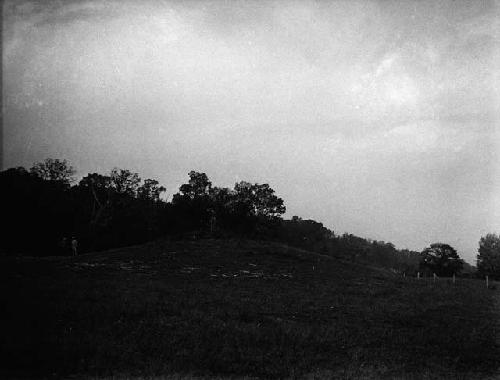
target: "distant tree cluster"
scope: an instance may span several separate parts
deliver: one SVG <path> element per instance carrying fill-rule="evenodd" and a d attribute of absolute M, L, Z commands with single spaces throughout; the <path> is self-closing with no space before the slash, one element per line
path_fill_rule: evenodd
<path fill-rule="evenodd" d="M 166 189 L 155 179 L 142 180 L 138 174 L 125 169 L 114 168 L 109 174 L 89 173 L 75 184 L 75 170 L 64 160 L 48 159 L 27 170 L 21 167 L 0 171 L 0 186 L 4 194 L 1 201 L 4 219 L 9 221 L 4 239 L 0 242 L 2 251 L 9 254 L 53 255 L 64 237 L 76 236 L 80 243 L 80 250 L 85 252 L 141 243 L 160 237 L 179 238 L 241 236 L 262 239 L 272 239 L 309 250 L 346 259 L 369 263 L 406 272 L 418 271 L 419 253 L 406 250 L 397 250 L 392 243 L 369 240 L 349 234 L 338 236 L 320 223 L 295 216 L 290 220 L 283 220 L 282 216 L 286 210 L 284 202 L 269 185 L 240 181 L 231 188 L 214 186 L 205 173 L 190 171 L 188 183 L 182 184 L 169 203 L 161 198 Z"/>
<path fill-rule="evenodd" d="M 288 244 L 312 251 L 352 261 L 360 262 L 393 269 L 401 272 L 412 273 L 417 273 L 420 258 L 419 253 L 414 251 L 396 249 L 392 243 L 367 239 L 346 233 L 337 236 L 334 232 L 322 225 L 324 224 L 311 220 L 304 220 L 297 216 L 293 216 L 291 220 L 283 220 L 279 232 L 279 240 L 286 242 Z"/>
<path fill-rule="evenodd" d="M 459 273 L 463 276 L 480 276 L 478 277 L 488 276 L 493 279 L 500 280 L 500 235 L 492 233 L 490 233 L 480 238 L 477 259 L 477 267 L 474 267 L 462 260 L 458 255 L 455 249 L 447 244 L 438 243 L 432 244 L 427 248 L 422 251 L 419 269 L 422 273 L 430 274 L 434 273 L 439 276 L 451 276 Z"/>

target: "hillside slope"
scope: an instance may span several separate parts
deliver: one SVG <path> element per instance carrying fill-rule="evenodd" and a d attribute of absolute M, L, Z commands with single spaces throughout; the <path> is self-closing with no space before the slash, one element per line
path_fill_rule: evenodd
<path fill-rule="evenodd" d="M 295 377 L 313 373 L 320 377 L 365 378 L 482 378 L 493 373 L 498 365 L 499 352 L 496 344 L 492 292 L 473 280 L 461 280 L 454 285 L 445 280 L 437 282 L 404 278 L 383 270 L 359 265 L 274 243 L 245 240 L 201 240 L 195 241 L 160 242 L 69 258 L 25 259 L 3 259 L 1 273 L 1 303 L 6 306 L 2 326 L 3 341 L 1 355 L 9 365 L 3 369 L 5 376 L 51 375 L 57 377 L 72 374 L 99 376 L 115 375 L 152 376 L 179 373 L 207 375 L 274 377 Z"/>

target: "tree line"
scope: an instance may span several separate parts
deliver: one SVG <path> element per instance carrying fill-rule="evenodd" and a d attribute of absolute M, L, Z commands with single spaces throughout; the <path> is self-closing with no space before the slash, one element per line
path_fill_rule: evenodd
<path fill-rule="evenodd" d="M 214 186 L 205 173 L 190 171 L 187 183 L 181 185 L 170 202 L 161 198 L 166 189 L 155 179 L 141 179 L 139 174 L 126 169 L 113 168 L 109 174 L 89 173 L 79 181 L 75 182 L 75 170 L 66 160 L 48 159 L 29 168 L 17 167 L 0 172 L 0 187 L 4 195 L 1 200 L 4 219 L 7 223 L 0 244 L 0 250 L 5 254 L 52 255 L 65 253 L 61 242 L 63 238 L 77 237 L 81 253 L 142 243 L 159 238 L 181 239 L 207 237 L 241 237 L 279 241 L 297 247 L 348 260 L 368 263 L 411 274 L 417 271 L 432 271 L 440 275 L 459 273 L 465 265 L 452 247 L 444 244 L 435 244 L 421 252 L 397 249 L 392 243 L 366 239 L 350 234 L 337 235 L 321 223 L 294 216 L 288 220 L 282 218 L 286 210 L 284 202 L 269 185 L 240 181 L 231 188 Z M 491 234 L 482 239 L 477 268 L 490 274 L 500 269 L 499 237 Z"/>
<path fill-rule="evenodd" d="M 0 244 L 3 252 L 22 253 L 41 255 L 53 254 L 55 248 L 63 237 L 77 236 L 82 251 L 92 251 L 140 243 L 163 236 L 178 238 L 197 236 L 215 236 L 236 235 L 256 237 L 269 237 L 275 234 L 285 208 L 283 200 L 275 195 L 274 190 L 267 184 L 260 184 L 241 181 L 231 189 L 213 186 L 205 173 L 189 172 L 189 181 L 181 186 L 170 202 L 163 200 L 161 196 L 165 189 L 156 179 L 141 179 L 139 174 L 126 169 L 113 169 L 109 174 L 89 173 L 75 184 L 75 169 L 64 160 L 48 159 L 28 169 L 21 167 L 13 168 L 0 172 L 0 185 L 2 189 L 2 212 L 7 224 L 4 236 Z"/>

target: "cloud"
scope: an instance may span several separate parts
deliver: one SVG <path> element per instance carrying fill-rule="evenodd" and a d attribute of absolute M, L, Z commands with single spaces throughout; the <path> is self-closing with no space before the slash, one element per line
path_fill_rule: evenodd
<path fill-rule="evenodd" d="M 392 53 L 387 56 L 383 59 L 382 60 L 378 66 L 375 71 L 375 77 L 379 77 L 389 71 L 393 66 L 399 57 L 397 53 Z"/>
<path fill-rule="evenodd" d="M 440 40 L 451 40 L 449 35 L 422 38 L 422 43 L 412 38 L 401 44 L 401 37 L 393 38 L 405 30 L 401 23 L 387 17 L 384 7 L 374 3 L 349 6 L 343 2 L 330 7 L 313 3 L 257 6 L 253 3 L 242 3 L 242 8 L 215 3 L 208 7 L 182 7 L 175 3 L 79 2 L 37 13 L 32 10 L 27 21 L 19 15 L 14 23 L 24 25 L 24 34 L 10 39 L 18 41 L 34 38 L 40 46 L 31 53 L 12 48 L 6 58 L 7 68 L 21 64 L 32 79 L 25 80 L 27 86 L 36 81 L 61 82 L 57 89 L 63 99 L 80 94 L 77 101 L 93 96 L 99 106 L 125 92 L 141 94 L 145 99 L 164 97 L 175 98 L 176 103 L 192 100 L 184 107 L 195 107 L 208 119 L 216 119 L 221 113 L 233 115 L 235 119 L 256 120 L 252 123 L 336 123 L 357 118 L 360 125 L 369 120 L 377 126 L 408 118 L 428 118 L 454 107 L 456 112 L 464 111 L 463 102 L 472 113 L 485 112 L 479 92 L 472 98 L 457 85 L 462 79 L 464 88 L 477 81 L 476 77 L 486 72 L 484 66 L 477 74 L 468 69 L 465 76 L 459 62 L 444 61 Z M 448 70 L 439 70 L 435 62 L 439 63 Z M 105 21 L 98 15 L 108 15 Z M 488 52 L 478 51 L 481 57 Z M 33 92 L 26 90 L 27 98 Z"/>

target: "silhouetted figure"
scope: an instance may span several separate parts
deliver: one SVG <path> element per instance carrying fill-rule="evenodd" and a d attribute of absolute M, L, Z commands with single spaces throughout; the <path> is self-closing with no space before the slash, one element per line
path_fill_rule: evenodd
<path fill-rule="evenodd" d="M 76 256 L 77 254 L 78 242 L 76 238 L 77 237 L 73 237 L 71 241 L 71 247 L 73 256 Z"/>

